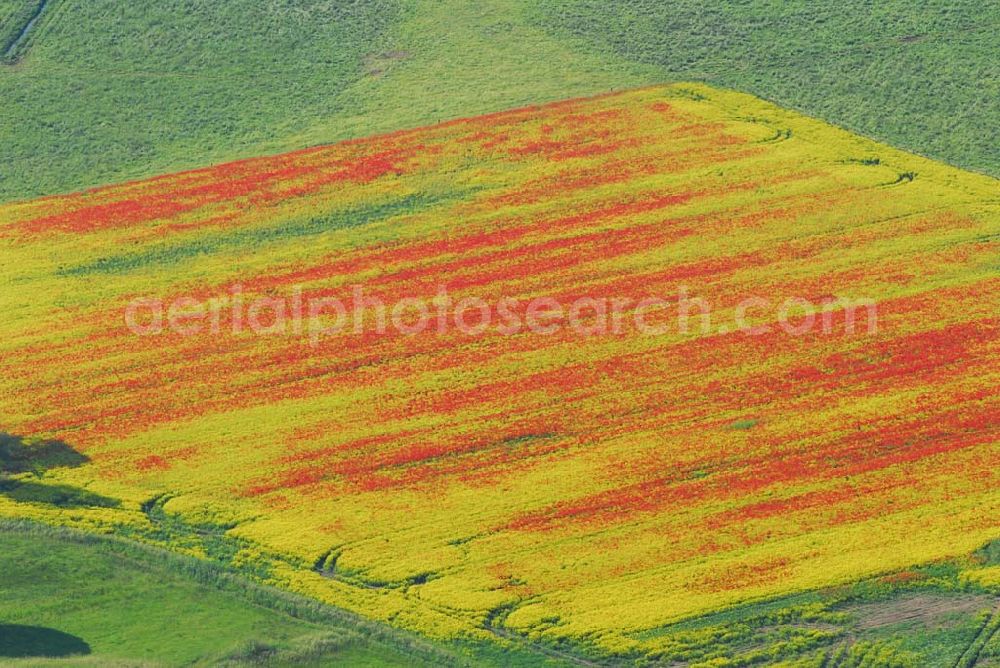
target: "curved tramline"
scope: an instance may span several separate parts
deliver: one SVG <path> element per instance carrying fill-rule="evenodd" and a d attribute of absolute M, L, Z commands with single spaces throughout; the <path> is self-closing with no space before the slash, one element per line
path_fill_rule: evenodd
<path fill-rule="evenodd" d="M 0 495 L 0 514 L 134 535 L 213 558 L 294 591 L 436 637 L 529 642 L 602 653 L 668 655 L 677 639 L 656 630 L 695 616 L 968 554 L 1000 535 L 1000 367 L 997 182 L 906 154 L 750 97 L 693 84 L 674 84 L 528 108 L 0 207 L 0 335 L 0 428 L 25 439 L 59 439 L 87 461 L 49 469 L 38 483 L 80 488 L 118 504 L 60 506 Z"/>

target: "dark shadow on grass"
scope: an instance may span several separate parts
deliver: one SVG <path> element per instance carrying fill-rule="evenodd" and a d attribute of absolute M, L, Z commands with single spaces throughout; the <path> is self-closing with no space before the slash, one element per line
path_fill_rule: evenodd
<path fill-rule="evenodd" d="M 83 639 L 51 628 L 17 625 L 0 624 L 0 657 L 11 658 L 51 658 L 90 654 L 92 649 Z"/>
<path fill-rule="evenodd" d="M 52 468 L 65 468 L 78 467 L 90 459 L 61 440 L 50 440 L 26 441 L 23 437 L 0 431 L 0 473 L 26 473 L 31 472 L 40 473 Z"/>
<path fill-rule="evenodd" d="M 99 507 L 112 508 L 121 506 L 119 500 L 97 494 L 82 488 L 61 484 L 45 484 L 29 481 L 0 479 L 0 494 L 18 502 L 41 503 L 62 507 Z"/>
<path fill-rule="evenodd" d="M 79 467 L 90 459 L 61 440 L 27 440 L 20 436 L 0 431 L 0 494 L 18 502 L 41 503 L 62 507 L 118 507 L 121 503 L 115 499 L 96 494 L 85 489 L 63 484 L 45 484 L 28 479 L 31 473 L 40 479 L 50 469 Z"/>

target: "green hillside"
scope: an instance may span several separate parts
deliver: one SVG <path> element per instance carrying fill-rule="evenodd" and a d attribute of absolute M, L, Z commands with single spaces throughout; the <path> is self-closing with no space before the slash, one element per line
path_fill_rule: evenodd
<path fill-rule="evenodd" d="M 857 132 L 953 164 L 997 175 L 1000 171 L 1000 3 L 941 0 L 915 3 L 902 0 L 819 2 L 804 0 L 758 0 L 726 3 L 691 0 L 634 0 L 628 3 L 609 3 L 602 0 L 560 0 L 541 4 L 536 20 L 557 35 L 579 39 L 583 48 L 596 53 L 612 53 L 633 62 L 654 65 L 666 79 L 697 79 L 761 96 Z"/>
<path fill-rule="evenodd" d="M 697 1 L 606 3 L 601 0 L 460 2 L 456 0 L 226 1 L 0 0 L 0 43 L 7 44 L 0 65 L 0 200 L 17 199 L 300 147 L 522 105 L 675 79 L 698 79 L 751 92 L 886 141 L 966 167 L 999 174 L 1000 78 L 997 61 L 1000 6 L 972 2 L 916 4 L 893 0 L 876 6 L 860 1 L 820 3 L 763 1 L 706 5 Z"/>
<path fill-rule="evenodd" d="M 357 626 L 329 619 L 321 606 L 250 584 L 203 563 L 123 541 L 103 539 L 37 525 L 0 521 L 0 656 L 0 665 L 33 665 L 147 665 L 328 665 L 333 662 L 362 666 L 439 665 L 442 657 L 428 651 L 416 651 L 401 634 L 398 639 L 379 639 L 377 625 L 360 621 Z"/>

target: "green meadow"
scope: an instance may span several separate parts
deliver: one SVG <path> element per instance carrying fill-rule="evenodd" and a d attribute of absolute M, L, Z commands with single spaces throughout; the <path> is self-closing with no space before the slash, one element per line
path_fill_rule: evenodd
<path fill-rule="evenodd" d="M 20 199 L 319 144 L 529 104 L 673 80 L 696 80 L 747 91 L 907 149 L 994 175 L 999 174 L 1000 80 L 997 31 L 1000 5 L 971 2 L 804 2 L 703 3 L 699 1 L 607 3 L 602 0 L 365 1 L 226 1 L 1 0 L 0 43 L 11 43 L 43 2 L 41 14 L 0 65 L 0 200 Z"/>

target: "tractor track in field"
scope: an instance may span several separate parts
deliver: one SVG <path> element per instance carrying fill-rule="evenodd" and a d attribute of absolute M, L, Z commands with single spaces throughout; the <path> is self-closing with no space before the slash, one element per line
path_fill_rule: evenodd
<path fill-rule="evenodd" d="M 21 58 L 18 55 L 18 50 L 27 39 L 31 32 L 50 4 L 52 0 L 40 0 L 35 10 L 30 16 L 22 28 L 10 43 L 8 44 L 0 58 L 4 64 L 11 65 L 15 64 Z"/>
<path fill-rule="evenodd" d="M 615 666 L 616 662 L 601 662 L 567 651 L 534 641 L 524 635 L 503 627 L 503 622 L 512 611 L 524 603 L 522 602 L 504 605 L 495 608 L 488 613 L 481 627 L 498 639 L 517 644 L 549 657 L 570 663 L 575 665 L 592 667 Z"/>
<path fill-rule="evenodd" d="M 502 628 L 499 622 L 511 609 L 502 608 L 492 612 L 482 627 L 486 631 L 500 640 L 504 640 L 548 657 L 576 665 L 598 668 L 613 664 L 596 662 L 586 657 L 536 642 L 519 633 Z M 398 587 L 407 585 L 398 583 L 384 584 L 375 584 L 356 577 L 346 577 L 336 572 L 335 563 L 328 563 L 333 551 L 324 552 L 316 561 L 312 570 L 323 577 L 335 580 L 347 585 L 364 589 L 375 590 Z M 450 608 L 439 610 L 458 619 L 465 619 Z M 411 585 L 420 583 L 407 583 Z"/>

